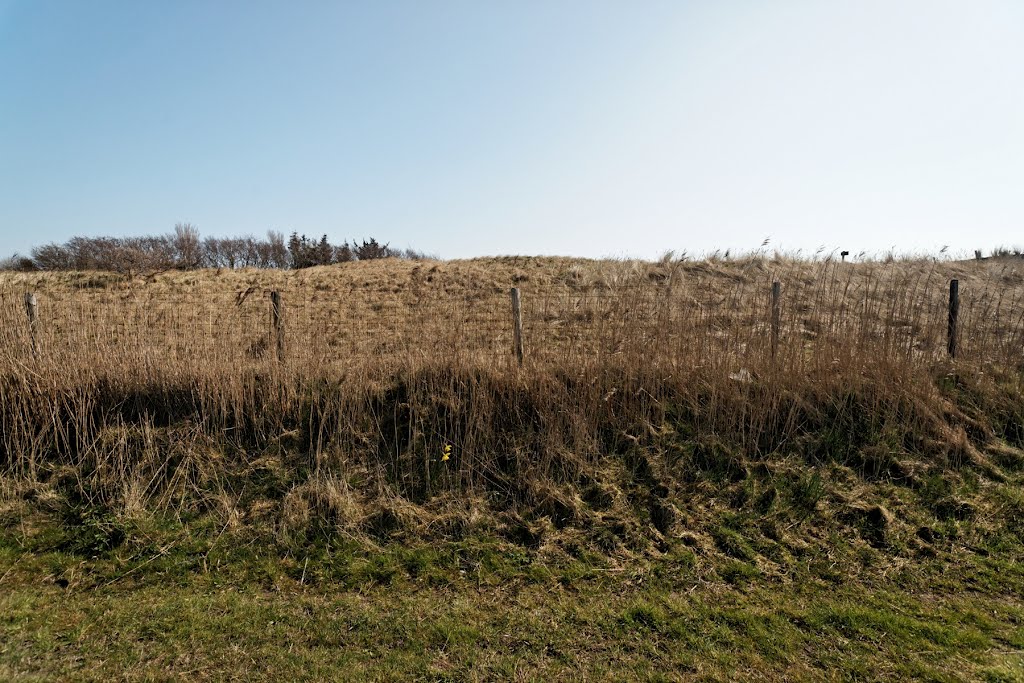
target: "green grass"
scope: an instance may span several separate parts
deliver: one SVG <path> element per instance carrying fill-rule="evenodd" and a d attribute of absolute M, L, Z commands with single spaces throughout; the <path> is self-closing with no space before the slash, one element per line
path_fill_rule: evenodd
<path fill-rule="evenodd" d="M 378 545 L 336 537 L 286 544 L 245 531 L 223 532 L 210 519 L 179 520 L 148 517 L 121 527 L 124 542 L 111 548 L 103 519 L 75 530 L 43 518 L 8 525 L 0 542 L 0 675 L 3 680 L 157 680 L 170 678 L 316 680 L 731 680 L 754 677 L 778 680 L 1024 680 L 1024 577 L 1018 537 L 990 539 L 1004 549 L 888 563 L 884 572 L 827 573 L 828 557 L 791 562 L 788 576 L 770 576 L 758 570 L 757 544 L 734 518 L 716 530 L 733 553 L 711 555 L 676 543 L 659 557 L 622 563 L 595 554 L 554 558 L 490 537 L 431 543 L 408 541 Z M 95 547 L 80 542 L 100 537 Z"/>
<path fill-rule="evenodd" d="M 195 582 L 74 590 L 38 585 L 9 586 L 0 600 L 1 673 L 6 677 L 155 679 L 169 674 L 199 678 L 451 680 L 518 677 L 546 679 L 682 677 L 695 674 L 725 680 L 744 673 L 789 680 L 835 678 L 957 680 L 995 670 L 1011 676 L 1024 643 L 1022 604 L 973 594 L 916 596 L 894 591 L 805 586 L 673 590 L 603 582 L 571 587 L 542 584 L 479 588 L 467 582 L 441 588 L 409 582 L 362 592 L 333 587 L 224 585 L 198 578 Z"/>

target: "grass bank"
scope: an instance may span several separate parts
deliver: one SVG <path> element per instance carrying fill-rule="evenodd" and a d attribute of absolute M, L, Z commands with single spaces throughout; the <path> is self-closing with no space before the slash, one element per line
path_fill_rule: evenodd
<path fill-rule="evenodd" d="M 534 313 L 546 326 L 549 355 L 518 365 L 491 349 L 494 328 L 478 323 L 475 352 L 461 354 L 459 324 L 410 314 L 399 323 L 402 355 L 371 334 L 351 342 L 361 356 L 321 355 L 331 344 L 311 316 L 302 334 L 326 344 L 268 359 L 252 339 L 200 334 L 218 307 L 187 307 L 190 322 L 147 306 L 147 287 L 216 288 L 239 318 L 254 290 L 245 273 L 160 275 L 151 282 L 88 285 L 86 294 L 34 274 L 53 301 L 74 304 L 54 319 L 130 301 L 151 337 L 108 326 L 23 330 L 8 340 L 0 365 L 0 675 L 12 679 L 300 678 L 326 680 L 833 679 L 1020 680 L 1024 578 L 1024 381 L 1019 351 L 1022 276 L 1011 266 L 918 263 L 857 265 L 776 262 L 803 287 L 787 304 L 777 355 L 771 353 L 759 307 L 771 261 L 602 265 L 507 259 L 490 263 L 519 284 L 543 280 L 556 304 Z M 506 294 L 503 287 L 472 285 L 482 264 L 403 264 L 311 273 L 310 300 L 349 278 L 370 277 L 401 311 L 423 288 L 462 292 L 467 302 Z M 963 280 L 977 291 L 959 360 L 946 359 L 933 284 L 956 268 L 977 270 Z"/>
<path fill-rule="evenodd" d="M 1006 541 L 966 550 L 939 543 L 934 553 L 908 553 L 897 558 L 863 552 L 854 566 L 839 547 L 835 555 L 811 551 L 792 560 L 785 575 L 769 575 L 753 557 L 728 559 L 681 542 L 654 558 L 624 563 L 598 555 L 558 559 L 489 537 L 445 542 L 372 544 L 343 538 L 286 546 L 267 538 L 239 536 L 199 521 L 153 523 L 128 528 L 120 545 L 90 556 L 65 527 L 7 528 L 0 551 L 0 672 L 6 680 L 225 679 L 334 680 L 830 680 L 1020 680 L 1024 672 L 1024 569 L 1010 558 Z"/>

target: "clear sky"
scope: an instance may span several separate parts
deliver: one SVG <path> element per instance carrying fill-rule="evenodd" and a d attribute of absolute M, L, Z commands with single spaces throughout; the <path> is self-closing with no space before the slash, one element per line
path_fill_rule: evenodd
<path fill-rule="evenodd" d="M 374 237 L 450 257 L 514 253 L 653 257 L 666 250 L 754 249 L 765 239 L 785 249 L 967 250 L 1024 243 L 1024 1 L 986 0 L 558 1 L 279 1 L 0 0 L 0 256 L 75 235 L 164 233 L 177 222 L 194 222 L 205 235 L 260 234 L 273 229 L 342 238 Z"/>

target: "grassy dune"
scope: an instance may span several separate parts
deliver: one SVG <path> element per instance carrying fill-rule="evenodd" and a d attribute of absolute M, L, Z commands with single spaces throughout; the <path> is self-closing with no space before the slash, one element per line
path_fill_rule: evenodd
<path fill-rule="evenodd" d="M 764 257 L 656 263 L 509 257 L 449 262 L 377 261 L 298 271 L 204 271 L 123 277 L 101 273 L 1 274 L 0 291 L 0 676 L 15 679 L 305 678 L 322 680 L 841 679 L 1022 680 L 1024 638 L 1024 260 L 953 262 L 914 259 L 852 264 Z M 960 354 L 954 361 L 946 353 L 946 298 L 951 278 L 961 282 Z M 511 285 L 523 292 L 526 359 L 521 368 L 512 356 Z M 267 299 L 272 290 L 284 298 L 284 355 L 278 359 Z M 770 290 L 781 281 L 779 340 L 772 344 Z M 29 326 L 22 301 L 26 290 L 37 293 L 38 321 Z"/>

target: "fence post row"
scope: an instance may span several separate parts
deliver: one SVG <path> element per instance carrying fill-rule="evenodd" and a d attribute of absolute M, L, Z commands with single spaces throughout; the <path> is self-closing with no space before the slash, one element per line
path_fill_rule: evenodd
<path fill-rule="evenodd" d="M 283 362 L 285 349 L 284 342 L 284 326 L 282 300 L 280 292 L 275 290 L 270 293 L 272 329 L 274 333 L 277 359 L 279 362 Z"/>
<path fill-rule="evenodd" d="M 28 320 L 32 351 L 34 357 L 38 357 L 37 336 L 37 321 L 38 317 L 37 310 L 37 299 L 35 293 L 31 292 L 26 292 L 24 299 L 26 313 Z"/>
<path fill-rule="evenodd" d="M 949 292 L 948 323 L 947 334 L 948 339 L 947 344 L 948 355 L 952 358 L 956 359 L 958 352 L 958 325 L 959 303 L 959 291 L 957 278 L 950 281 Z"/>
<path fill-rule="evenodd" d="M 771 355 L 773 360 L 776 357 L 780 333 L 781 311 L 781 283 L 775 280 L 772 285 L 771 294 Z"/>
<path fill-rule="evenodd" d="M 960 303 L 959 292 L 959 281 L 953 278 L 949 284 L 948 322 L 947 329 L 947 351 L 950 358 L 957 358 L 959 351 L 959 334 L 958 323 Z M 276 351 L 277 360 L 283 363 L 285 356 L 285 330 L 282 295 L 278 290 L 270 291 L 271 311 L 271 323 Z M 510 290 L 512 306 L 513 326 L 513 352 L 520 366 L 524 363 L 524 354 L 522 312 L 520 288 L 514 287 Z M 781 322 L 781 282 L 773 281 L 771 291 L 771 308 L 770 335 L 771 355 L 774 360 L 778 352 Z M 37 337 L 38 317 L 38 304 L 36 294 L 32 292 L 25 292 L 24 303 L 28 323 L 33 356 L 38 358 L 38 341 Z"/>
<path fill-rule="evenodd" d="M 513 287 L 510 292 L 511 293 L 513 324 L 513 349 L 519 365 L 522 365 L 524 360 L 524 354 L 522 332 L 522 317 L 520 293 L 519 288 Z"/>

